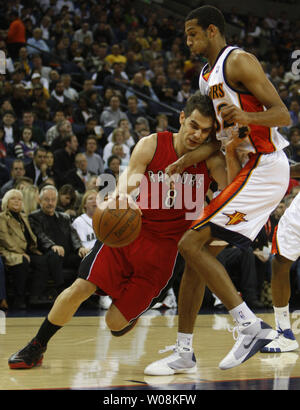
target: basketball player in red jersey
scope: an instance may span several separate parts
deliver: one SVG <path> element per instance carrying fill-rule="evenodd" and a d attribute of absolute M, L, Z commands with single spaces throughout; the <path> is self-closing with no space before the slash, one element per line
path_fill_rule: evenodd
<path fill-rule="evenodd" d="M 234 347 L 220 363 L 219 367 L 224 370 L 238 365 L 247 360 L 266 345 L 278 337 L 277 332 L 257 317 L 240 297 L 224 267 L 209 251 L 208 244 L 215 238 L 222 239 L 238 247 L 247 248 L 257 235 L 286 192 L 289 180 L 289 165 L 283 150 L 288 144 L 275 127 L 290 124 L 289 113 L 273 86 L 267 78 L 256 57 L 236 47 L 231 47 L 226 44 L 224 15 L 216 8 L 211 6 L 203 6 L 192 11 L 185 20 L 185 32 L 188 46 L 192 54 L 201 54 L 209 60 L 200 74 L 199 85 L 201 94 L 209 95 L 212 99 L 218 124 L 216 138 L 221 141 L 224 149 L 233 129 L 240 127 L 248 127 L 250 132 L 236 149 L 242 167 L 233 180 L 205 209 L 203 214 L 185 234 L 179 242 L 179 250 L 185 260 L 187 266 L 182 279 L 178 303 L 179 317 L 177 344 L 172 348 L 174 353 L 147 366 L 144 372 L 149 375 L 164 375 L 197 371 L 192 345 L 194 323 L 202 302 L 201 296 L 205 283 L 223 303 L 229 311 L 236 323 L 234 334 L 238 334 Z M 181 160 L 187 167 L 189 163 L 188 154 L 178 161 L 180 166 Z"/>
<path fill-rule="evenodd" d="M 164 171 L 167 166 L 186 153 L 200 147 L 203 161 L 185 170 L 182 180 L 182 189 L 184 184 L 191 184 L 193 196 L 199 188 L 196 175 L 204 175 L 204 194 L 207 190 L 212 178 L 218 183 L 221 189 L 227 185 L 223 154 L 217 153 L 210 156 L 215 150 L 214 144 L 204 144 L 215 128 L 214 110 L 210 98 L 199 94 L 191 97 L 187 103 L 184 111 L 180 115 L 180 131 L 174 134 L 167 132 L 153 134 L 140 140 L 133 151 L 127 171 L 120 176 L 115 195 L 129 195 L 136 187 L 136 181 L 131 185 L 132 177 L 139 175 L 144 176 L 148 183 L 145 187 L 141 182 L 139 202 L 142 208 L 142 229 L 138 238 L 130 245 L 120 248 L 111 248 L 98 241 L 79 267 L 79 278 L 58 296 L 48 316 L 43 323 L 34 339 L 24 348 L 10 357 L 8 365 L 12 368 L 30 368 L 41 363 L 48 342 L 53 335 L 72 318 L 81 303 L 98 290 L 112 297 L 112 304 L 106 314 L 106 322 L 113 335 L 121 336 L 132 328 L 140 315 L 156 303 L 156 299 L 167 287 L 172 277 L 178 252 L 177 247 L 178 241 L 191 224 L 191 220 L 186 219 L 186 213 L 192 211 L 181 207 L 176 207 L 177 198 L 172 188 L 172 196 L 168 189 L 161 189 L 166 185 Z M 153 199 L 153 192 L 158 192 L 152 187 L 157 182 L 160 190 L 158 209 L 143 208 L 143 195 L 148 199 Z"/>

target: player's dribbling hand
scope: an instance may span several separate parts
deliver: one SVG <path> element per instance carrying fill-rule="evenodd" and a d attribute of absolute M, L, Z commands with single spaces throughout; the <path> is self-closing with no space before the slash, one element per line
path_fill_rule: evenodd
<path fill-rule="evenodd" d="M 125 209 L 129 207 L 133 209 L 138 209 L 138 210 L 141 216 L 142 215 L 142 211 L 141 210 L 134 200 L 130 194 L 119 192 L 120 193 L 111 194 L 113 195 L 109 197 L 109 200 L 118 200 L 120 209 Z"/>
<path fill-rule="evenodd" d="M 224 106 L 221 111 L 221 115 L 224 121 L 231 124 L 232 123 L 242 125 L 248 125 L 249 121 L 247 112 L 244 111 L 237 107 L 237 106 L 233 104 L 229 104 L 225 106 Z"/>

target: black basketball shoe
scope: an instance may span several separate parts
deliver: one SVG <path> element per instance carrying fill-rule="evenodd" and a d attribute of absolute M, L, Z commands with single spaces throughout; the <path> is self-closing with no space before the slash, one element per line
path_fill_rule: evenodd
<path fill-rule="evenodd" d="M 12 369 L 29 369 L 33 367 L 41 365 L 43 358 L 43 354 L 46 350 L 47 347 L 42 345 L 34 338 L 28 345 L 11 356 L 8 361 L 9 367 Z"/>

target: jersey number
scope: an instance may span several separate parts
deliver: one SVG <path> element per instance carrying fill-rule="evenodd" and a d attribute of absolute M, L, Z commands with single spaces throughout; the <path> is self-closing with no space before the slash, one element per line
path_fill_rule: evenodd
<path fill-rule="evenodd" d="M 177 194 L 177 191 L 173 188 L 174 189 L 169 189 L 166 194 L 165 203 L 165 207 L 168 208 L 174 208 L 175 203 Z"/>

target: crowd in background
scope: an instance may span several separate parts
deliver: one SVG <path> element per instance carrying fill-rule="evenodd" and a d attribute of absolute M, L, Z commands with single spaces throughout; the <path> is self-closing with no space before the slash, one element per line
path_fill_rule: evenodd
<path fill-rule="evenodd" d="M 6 54 L 6 74 L 0 74 L 0 196 L 2 203 L 0 218 L 0 308 L 8 308 L 6 289 L 12 289 L 12 307 L 22 308 L 51 300 L 76 276 L 76 265 L 93 245 L 95 238 L 91 224 L 101 174 L 109 173 L 117 179 L 120 171 L 128 164 L 132 150 L 139 140 L 153 132 L 179 129 L 178 116 L 189 96 L 198 89 L 199 74 L 206 60 L 198 56 L 191 56 L 185 44 L 183 18 L 172 15 L 160 6 L 127 0 L 72 1 L 68 0 L 13 0 L 0 6 L 0 49 Z M 242 15 L 236 7 L 224 15 L 229 26 L 227 44 L 239 46 L 257 56 L 265 72 L 289 110 L 291 117 L 291 126 L 279 130 L 291 144 L 285 151 L 291 161 L 300 161 L 300 74 L 292 70 L 292 52 L 300 48 L 300 20 L 291 21 L 288 17 L 283 3 L 281 15 L 256 16 L 250 13 Z M 266 306 L 267 300 L 261 300 L 262 290 L 270 275 L 270 244 L 273 231 L 279 217 L 300 189 L 299 181 L 292 179 L 287 195 L 272 216 L 250 251 L 246 254 L 229 246 L 220 257 L 248 303 L 255 307 Z M 300 267 L 297 260 L 293 267 L 294 289 L 296 295 L 300 287 Z M 52 223 L 53 209 L 59 212 L 66 227 Z M 46 285 L 52 281 L 54 292 L 49 296 Z M 108 308 L 110 301 L 103 299 L 102 308 Z M 61 270 L 50 267 L 56 266 L 59 255 Z M 22 241 L 10 240 L 14 235 Z M 239 273 L 237 267 L 245 266 Z M 44 223 L 44 232 L 39 228 Z"/>

